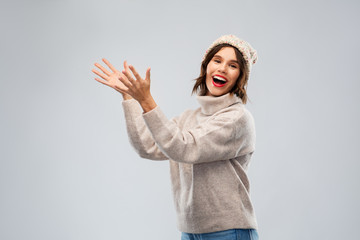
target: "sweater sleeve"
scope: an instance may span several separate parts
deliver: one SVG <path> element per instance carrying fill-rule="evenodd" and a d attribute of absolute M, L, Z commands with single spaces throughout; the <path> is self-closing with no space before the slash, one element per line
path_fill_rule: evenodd
<path fill-rule="evenodd" d="M 240 156 L 253 152 L 255 149 L 255 130 L 253 118 L 249 112 L 244 109 L 244 111 L 231 111 L 212 116 L 209 120 L 192 129 L 186 130 L 182 130 L 173 122 L 168 120 L 158 105 L 155 109 L 143 114 L 143 118 L 155 141 L 163 153 L 171 159 L 178 162 L 193 163 L 191 164 L 231 159 Z"/>
<path fill-rule="evenodd" d="M 152 160 L 166 160 L 169 158 L 164 155 L 158 147 L 146 125 L 142 116 L 142 110 L 140 106 L 135 99 L 129 99 L 122 102 L 125 118 L 127 130 L 128 135 L 130 143 L 133 147 L 140 157 Z"/>

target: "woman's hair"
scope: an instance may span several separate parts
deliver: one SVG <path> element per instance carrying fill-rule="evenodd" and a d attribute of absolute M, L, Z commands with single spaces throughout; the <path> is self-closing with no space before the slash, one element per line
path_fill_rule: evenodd
<path fill-rule="evenodd" d="M 229 44 L 223 43 L 225 44 L 220 44 L 211 49 L 207 54 L 201 65 L 201 69 L 200 76 L 194 80 L 196 81 L 192 90 L 192 94 L 199 92 L 199 96 L 205 96 L 208 90 L 206 86 L 206 72 L 208 63 L 210 62 L 214 55 L 224 47 L 232 47 L 235 51 L 236 56 L 240 69 L 240 73 L 238 78 L 234 86 L 230 91 L 230 94 L 234 94 L 241 98 L 242 102 L 246 104 L 248 97 L 246 92 L 248 75 L 249 74 L 246 68 L 246 63 L 241 52 L 236 48 Z"/>

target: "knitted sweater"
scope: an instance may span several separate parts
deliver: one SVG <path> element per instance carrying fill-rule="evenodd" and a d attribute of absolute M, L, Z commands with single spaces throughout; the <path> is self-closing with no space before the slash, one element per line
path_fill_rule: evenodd
<path fill-rule="evenodd" d="M 251 157 L 255 149 L 255 129 L 254 120 L 251 114 L 245 107 L 240 98 L 229 94 L 218 97 L 206 96 L 196 96 L 201 107 L 195 110 L 187 110 L 179 116 L 168 120 L 161 110 L 159 106 L 144 114 L 139 104 L 133 99 L 122 101 L 130 143 L 141 157 L 153 160 L 169 160 L 173 197 L 177 215 L 177 223 L 179 231 L 190 233 L 205 233 L 237 228 L 250 228 L 257 229 L 257 223 L 253 206 L 251 202 L 249 180 L 246 174 Z"/>

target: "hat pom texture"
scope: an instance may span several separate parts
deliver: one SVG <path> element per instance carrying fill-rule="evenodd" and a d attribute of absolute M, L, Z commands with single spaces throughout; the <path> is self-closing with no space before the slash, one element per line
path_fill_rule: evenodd
<path fill-rule="evenodd" d="M 238 49 L 242 54 L 245 60 L 248 70 L 249 74 L 252 67 L 252 65 L 256 63 L 257 59 L 257 53 L 255 49 L 247 42 L 235 36 L 230 34 L 231 35 L 226 35 L 222 36 L 213 42 L 210 46 L 206 51 L 203 57 L 203 61 L 204 60 L 210 50 L 216 46 L 225 43 L 230 45 Z"/>

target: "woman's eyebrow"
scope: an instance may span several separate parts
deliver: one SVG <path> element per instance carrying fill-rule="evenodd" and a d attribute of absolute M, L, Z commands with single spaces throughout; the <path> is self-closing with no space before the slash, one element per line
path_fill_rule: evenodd
<path fill-rule="evenodd" d="M 238 63 L 238 61 L 236 60 L 232 60 L 234 59 L 230 60 L 230 62 Z M 223 59 L 220 55 L 214 55 L 214 57 L 217 57 Z"/>
<path fill-rule="evenodd" d="M 230 62 L 232 62 L 238 64 L 238 61 L 234 60 L 230 60 Z"/>

